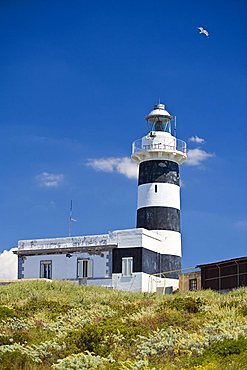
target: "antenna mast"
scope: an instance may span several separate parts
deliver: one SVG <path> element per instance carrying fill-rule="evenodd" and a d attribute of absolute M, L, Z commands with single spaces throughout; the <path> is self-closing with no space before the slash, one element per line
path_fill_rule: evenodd
<path fill-rule="evenodd" d="M 71 231 L 72 217 L 72 201 L 71 199 L 70 206 L 69 221 L 69 238 L 71 235 Z"/>
<path fill-rule="evenodd" d="M 72 217 L 72 199 L 70 203 L 70 207 L 69 222 L 69 237 L 71 237 L 72 227 L 72 222 L 76 222 L 77 220 Z"/>

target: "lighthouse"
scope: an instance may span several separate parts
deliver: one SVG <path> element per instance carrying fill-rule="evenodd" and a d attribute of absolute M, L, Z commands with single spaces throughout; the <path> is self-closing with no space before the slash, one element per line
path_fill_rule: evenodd
<path fill-rule="evenodd" d="M 115 289 L 140 292 L 150 292 L 169 293 L 177 289 L 179 285 L 178 274 L 181 269 L 180 191 L 179 165 L 186 159 L 186 143 L 176 138 L 176 123 L 163 104 L 157 104 L 147 116 L 148 130 L 147 134 L 133 143 L 132 158 L 139 166 L 137 217 L 136 227 L 129 229 L 110 231 L 104 234 L 71 236 L 28 240 L 19 240 L 18 245 L 18 279 L 43 278 L 61 280 L 70 280 L 78 284 L 102 286 Z"/>
<path fill-rule="evenodd" d="M 132 144 L 132 159 L 139 165 L 138 188 L 137 217 L 136 227 L 154 231 L 161 237 L 162 242 L 159 249 L 159 260 L 156 265 L 156 274 L 170 280 L 170 284 L 173 288 L 177 288 L 178 278 L 178 272 L 181 268 L 181 255 L 182 257 L 181 242 L 180 213 L 180 180 L 179 167 L 186 159 L 186 143 L 176 138 L 176 121 L 166 109 L 164 104 L 159 103 L 153 107 L 155 108 L 145 117 L 148 124 L 148 133 L 140 139 L 136 141 Z"/>

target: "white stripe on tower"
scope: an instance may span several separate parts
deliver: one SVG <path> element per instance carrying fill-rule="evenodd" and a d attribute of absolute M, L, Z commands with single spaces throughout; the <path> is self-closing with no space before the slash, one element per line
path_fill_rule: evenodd
<path fill-rule="evenodd" d="M 138 204 L 137 209 L 145 207 L 155 206 L 172 207 L 180 210 L 180 188 L 179 186 L 167 183 L 149 183 L 147 184 L 139 185 L 138 190 Z"/>

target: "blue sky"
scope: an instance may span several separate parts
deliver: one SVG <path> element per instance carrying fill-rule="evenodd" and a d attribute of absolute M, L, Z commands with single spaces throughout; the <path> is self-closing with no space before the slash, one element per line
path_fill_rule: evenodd
<path fill-rule="evenodd" d="M 181 192 L 182 207 L 181 214 L 183 245 L 183 266 L 189 267 L 202 263 L 246 255 L 247 251 L 247 88 L 247 63 L 246 29 L 247 3 L 243 1 L 160 1 L 156 0 L 128 1 L 85 1 L 81 0 L 27 1 L 10 0 L 0 2 L 0 37 L 1 41 L 0 76 L 0 207 L 0 251 L 16 246 L 19 239 L 67 236 L 70 199 L 74 201 L 74 217 L 78 220 L 73 226 L 73 235 L 99 234 L 111 230 L 135 227 L 137 195 L 137 186 L 133 167 L 126 157 L 131 157 L 131 142 L 145 135 L 147 128 L 144 118 L 160 98 L 171 114 L 177 116 L 177 136 L 188 143 L 190 158 L 187 164 L 181 166 L 182 187 Z M 209 32 L 209 38 L 199 34 L 197 26 L 204 26 Z M 188 139 L 198 136 L 204 142 L 194 142 Z"/>

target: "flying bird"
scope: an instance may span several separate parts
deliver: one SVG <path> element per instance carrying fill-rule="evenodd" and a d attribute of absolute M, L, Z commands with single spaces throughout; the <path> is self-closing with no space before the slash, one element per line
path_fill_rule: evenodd
<path fill-rule="evenodd" d="M 200 34 L 204 34 L 205 36 L 209 36 L 209 32 L 202 27 L 198 27 L 199 31 L 200 29 Z"/>

